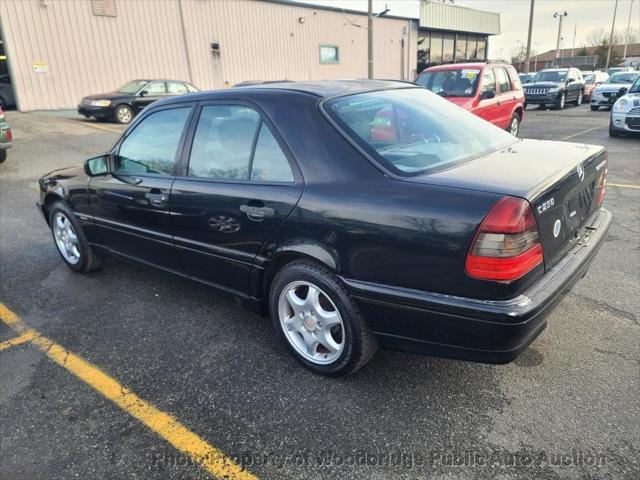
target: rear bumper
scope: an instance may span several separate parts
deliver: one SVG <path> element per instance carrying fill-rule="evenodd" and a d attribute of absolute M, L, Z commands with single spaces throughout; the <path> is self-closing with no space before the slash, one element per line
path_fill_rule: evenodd
<path fill-rule="evenodd" d="M 601 209 L 592 218 L 587 227 L 588 235 L 557 264 L 545 273 L 542 278 L 523 293 L 513 299 L 501 301 L 479 300 L 393 287 L 343 278 L 381 345 L 388 348 L 485 363 L 507 363 L 515 358 L 539 335 L 546 325 L 546 316 L 579 279 L 584 276 L 603 242 L 613 217 L 609 211 Z"/>

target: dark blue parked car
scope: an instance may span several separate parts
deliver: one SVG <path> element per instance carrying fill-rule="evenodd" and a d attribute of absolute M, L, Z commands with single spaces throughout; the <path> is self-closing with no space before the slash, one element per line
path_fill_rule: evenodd
<path fill-rule="evenodd" d="M 330 376 L 353 372 L 367 362 L 378 346 L 468 360 L 499 363 L 513 360 L 546 327 L 545 316 L 568 289 L 585 274 L 610 226 L 611 214 L 602 208 L 608 157 L 603 147 L 558 142 L 521 140 L 424 89 L 404 83 L 380 81 L 333 81 L 329 82 L 272 84 L 187 95 L 155 103 L 144 111 L 106 155 L 87 160 L 84 166 L 55 171 L 40 179 L 40 205 L 64 262 L 77 273 L 97 269 L 103 255 L 112 254 L 151 265 L 229 292 L 260 311 L 269 312 L 281 338 L 303 365 Z"/>

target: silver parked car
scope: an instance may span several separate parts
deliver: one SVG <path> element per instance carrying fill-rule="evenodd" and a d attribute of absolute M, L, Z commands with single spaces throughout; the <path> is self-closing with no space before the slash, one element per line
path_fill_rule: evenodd
<path fill-rule="evenodd" d="M 609 130 L 610 136 L 615 137 L 625 133 L 640 133 L 640 75 L 627 92 L 616 101 L 612 109 Z"/>

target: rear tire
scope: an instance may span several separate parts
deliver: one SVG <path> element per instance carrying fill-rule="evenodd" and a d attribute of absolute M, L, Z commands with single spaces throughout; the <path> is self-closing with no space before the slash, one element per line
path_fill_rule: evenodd
<path fill-rule="evenodd" d="M 7 156 L 7 150 L 5 149 L 0 149 L 0 163 L 4 162 L 6 160 Z"/>
<path fill-rule="evenodd" d="M 307 260 L 298 260 L 286 265 L 276 274 L 270 289 L 269 300 L 271 317 L 278 335 L 297 359 L 306 367 L 320 374 L 337 377 L 351 374 L 366 364 L 374 354 L 377 348 L 377 343 L 357 306 L 340 280 L 327 268 Z"/>
<path fill-rule="evenodd" d="M 591 105 L 590 107 L 591 111 L 598 111 L 599 109 L 599 107 L 597 106 Z"/>
<path fill-rule="evenodd" d="M 102 263 L 102 258 L 94 253 L 88 241 L 80 224 L 71 210 L 64 202 L 58 201 L 52 205 L 49 211 L 49 222 L 56 247 L 66 265 L 72 270 L 79 273 L 85 273 L 99 268 Z"/>

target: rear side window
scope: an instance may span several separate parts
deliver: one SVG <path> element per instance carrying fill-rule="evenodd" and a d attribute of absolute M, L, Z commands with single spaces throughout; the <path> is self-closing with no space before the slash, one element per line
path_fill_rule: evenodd
<path fill-rule="evenodd" d="M 250 108 L 239 106 L 204 106 L 201 112 L 193 141 L 190 157 L 188 172 L 189 176 L 221 179 L 230 179 L 239 180 L 248 179 L 249 168 L 254 139 L 260 122 L 260 117 L 258 113 Z"/>
<path fill-rule="evenodd" d="M 494 68 L 497 83 L 499 86 L 501 94 L 502 93 L 508 92 L 512 90 L 510 81 L 506 69 L 502 68 L 503 67 Z"/>
<path fill-rule="evenodd" d="M 480 69 L 472 68 L 467 69 L 454 69 L 434 71 L 423 73 L 415 82 L 444 97 L 472 97 L 476 92 L 480 73 Z"/>
<path fill-rule="evenodd" d="M 257 141 L 251 169 L 251 180 L 260 181 L 294 182 L 294 179 L 292 171 L 287 159 L 270 130 L 265 123 L 262 123 Z"/>
<path fill-rule="evenodd" d="M 181 138 L 191 111 L 190 107 L 164 110 L 151 114 L 142 120 L 124 140 L 121 145 L 115 159 L 115 170 L 120 173 L 135 174 L 149 174 L 172 175 Z"/>
<path fill-rule="evenodd" d="M 448 101 L 422 88 L 406 88 L 351 95 L 326 101 L 322 106 L 342 130 L 349 137 L 374 159 L 388 170 L 399 175 L 419 175 L 443 169 L 491 153 L 514 143 L 517 139 L 505 131 L 476 116 L 456 107 Z"/>

